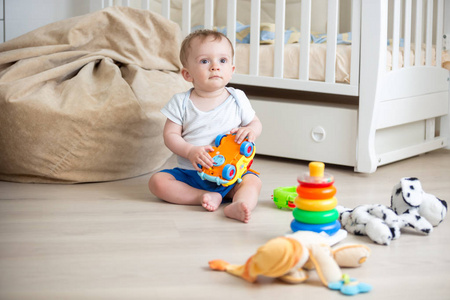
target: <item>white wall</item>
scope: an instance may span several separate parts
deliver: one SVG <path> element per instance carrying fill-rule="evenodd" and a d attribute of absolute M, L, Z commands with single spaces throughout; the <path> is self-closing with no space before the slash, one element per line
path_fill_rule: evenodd
<path fill-rule="evenodd" d="M 5 41 L 9 40 L 42 26 L 57 21 L 79 15 L 85 14 L 89 12 L 90 4 L 90 0 L 5 0 Z"/>

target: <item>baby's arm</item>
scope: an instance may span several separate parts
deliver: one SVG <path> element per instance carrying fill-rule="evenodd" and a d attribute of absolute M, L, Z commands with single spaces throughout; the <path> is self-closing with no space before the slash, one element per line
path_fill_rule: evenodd
<path fill-rule="evenodd" d="M 230 132 L 232 133 L 236 133 L 236 137 L 235 141 L 240 144 L 247 136 L 250 142 L 254 142 L 259 135 L 261 134 L 262 130 L 262 124 L 257 116 L 255 115 L 254 119 L 247 125 L 242 127 L 232 129 Z"/>
<path fill-rule="evenodd" d="M 197 171 L 201 171 L 197 164 L 207 167 L 212 167 L 213 163 L 211 156 L 207 153 L 214 150 L 210 145 L 202 146 L 195 146 L 186 142 L 181 136 L 182 130 L 182 126 L 179 125 L 168 119 L 167 120 L 164 127 L 163 134 L 165 145 L 174 153 L 185 158 L 189 159 L 194 167 Z"/>

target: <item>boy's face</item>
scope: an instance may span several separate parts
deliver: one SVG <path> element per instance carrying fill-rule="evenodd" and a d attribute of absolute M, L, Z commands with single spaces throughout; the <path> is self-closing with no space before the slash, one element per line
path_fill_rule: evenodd
<path fill-rule="evenodd" d="M 213 37 L 208 37 L 202 41 L 199 37 L 192 40 L 187 60 L 187 64 L 184 69 L 183 67 L 182 74 L 185 80 L 193 83 L 195 89 L 211 92 L 217 90 L 226 86 L 230 80 L 235 69 L 235 67 L 232 63 L 232 51 L 229 42 L 225 39 L 218 40 L 213 40 Z"/>

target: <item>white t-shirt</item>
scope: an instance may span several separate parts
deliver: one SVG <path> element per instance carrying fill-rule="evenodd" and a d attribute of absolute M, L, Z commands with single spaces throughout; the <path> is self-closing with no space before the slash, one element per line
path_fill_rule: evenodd
<path fill-rule="evenodd" d="M 229 133 L 231 129 L 248 125 L 255 118 L 255 112 L 252 107 L 249 100 L 243 91 L 232 88 L 227 88 L 230 95 L 224 102 L 217 107 L 207 112 L 197 109 L 190 99 L 192 89 L 184 93 L 175 94 L 169 102 L 163 107 L 161 111 L 168 119 L 182 127 L 182 136 L 186 142 L 196 146 L 213 145 L 215 138 L 220 134 L 224 134 Z M 178 167 L 193 170 L 194 168 L 189 160 L 182 157 L 178 156 Z"/>

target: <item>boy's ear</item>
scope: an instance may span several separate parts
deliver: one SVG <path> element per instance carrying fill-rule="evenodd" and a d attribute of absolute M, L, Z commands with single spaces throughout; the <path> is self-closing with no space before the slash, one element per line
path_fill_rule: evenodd
<path fill-rule="evenodd" d="M 189 72 L 186 68 L 182 68 L 181 73 L 184 79 L 189 82 L 193 82 L 193 79 Z"/>

